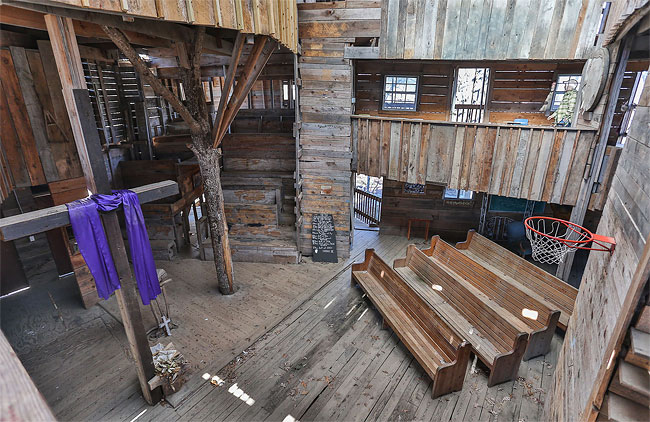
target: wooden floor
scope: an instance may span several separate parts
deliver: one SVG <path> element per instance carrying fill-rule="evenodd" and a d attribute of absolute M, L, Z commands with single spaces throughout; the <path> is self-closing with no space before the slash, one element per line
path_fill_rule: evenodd
<path fill-rule="evenodd" d="M 469 367 L 463 391 L 431 400 L 431 382 L 415 360 L 389 330 L 382 330 L 377 312 L 371 308 L 359 289 L 350 286 L 350 272 L 349 267 L 283 321 L 230 363 L 216 372 L 207 372 L 216 382 L 203 381 L 185 401 L 175 408 L 163 405 L 150 408 L 143 406 L 130 415 L 144 421 L 171 420 L 284 420 L 288 416 L 300 420 L 415 420 L 456 421 L 467 420 L 540 421 L 546 389 L 550 383 L 561 342 L 559 335 L 554 340 L 551 354 L 522 363 L 517 381 L 487 388 L 487 376 L 480 367 L 475 370 Z M 403 254 L 406 243 L 402 237 L 377 236 L 372 246 L 389 261 Z"/>
<path fill-rule="evenodd" d="M 434 400 L 430 398 L 430 381 L 413 358 L 390 331 L 380 329 L 378 316 L 357 288 L 350 287 L 350 264 L 361 260 L 365 247 L 373 247 L 388 261 L 404 254 L 408 242 L 404 237 L 382 236 L 373 231 L 356 231 L 351 259 L 335 264 L 317 264 L 308 259 L 301 266 L 235 263 L 235 272 L 242 290 L 228 298 L 217 294 L 211 263 L 186 259 L 161 264 L 174 279 L 168 290 L 172 318 L 178 325 L 170 339 L 192 363 L 193 372 L 175 408 L 167 404 L 150 407 L 141 399 L 133 367 L 127 359 L 126 343 L 115 304 L 111 301 L 87 311 L 73 310 L 74 299 L 61 297 L 64 281 L 46 284 L 47 288 L 31 289 L 33 304 L 18 295 L 2 300 L 2 327 L 35 382 L 60 420 L 224 420 L 284 420 L 287 415 L 302 420 L 373 420 L 377 419 L 456 420 L 539 420 L 545 390 L 551 378 L 561 340 L 556 336 L 551 354 L 521 364 L 520 380 L 488 389 L 482 369 L 468 373 L 463 391 Z M 218 387 L 201 378 L 204 373 L 220 376 L 224 384 Z M 27 306 L 33 306 L 46 312 L 32 312 Z M 143 307 L 143 315 L 150 319 L 150 311 Z M 14 316 L 21 312 L 29 318 Z"/>

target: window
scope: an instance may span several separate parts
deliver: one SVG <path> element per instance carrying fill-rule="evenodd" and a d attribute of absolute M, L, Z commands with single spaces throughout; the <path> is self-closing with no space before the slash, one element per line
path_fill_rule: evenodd
<path fill-rule="evenodd" d="M 648 71 L 646 71 L 636 73 L 635 81 L 629 101 L 625 105 L 625 107 L 621 106 L 621 110 L 624 114 L 620 127 L 616 146 L 623 147 L 627 140 L 627 135 L 632 124 L 632 122 L 636 113 L 636 109 L 640 100 Z M 600 168 L 605 168 L 605 163 L 604 165 Z"/>
<path fill-rule="evenodd" d="M 452 199 L 471 200 L 473 197 L 473 191 L 468 190 L 464 190 L 445 188 L 444 197 L 444 199 Z"/>
<path fill-rule="evenodd" d="M 579 84 L 581 79 L 581 75 L 577 74 L 565 74 L 563 75 L 558 75 L 553 95 L 553 99 L 551 105 L 551 111 L 555 111 L 558 109 L 563 97 L 566 90 L 566 84 L 571 80 L 575 80 Z"/>
<path fill-rule="evenodd" d="M 452 121 L 463 122 L 479 123 L 483 120 L 486 106 L 490 68 L 458 68 L 455 83 L 455 92 L 453 100 L 452 117 Z"/>
<path fill-rule="evenodd" d="M 385 76 L 383 101 L 382 110 L 400 110 L 415 111 L 417 107 L 418 81 L 418 76 L 389 76 Z"/>

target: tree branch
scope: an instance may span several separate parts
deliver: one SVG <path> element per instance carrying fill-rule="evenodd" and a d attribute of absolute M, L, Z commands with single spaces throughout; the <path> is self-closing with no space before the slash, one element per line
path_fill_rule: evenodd
<path fill-rule="evenodd" d="M 116 28 L 102 25 L 101 27 L 104 31 L 123 54 L 127 57 L 134 67 L 146 82 L 150 85 L 154 92 L 168 101 L 175 111 L 179 113 L 183 119 L 188 124 L 191 133 L 199 133 L 201 130 L 201 126 L 194 118 L 190 112 L 174 94 L 162 84 L 158 78 L 154 75 L 137 53 L 121 30 Z"/>

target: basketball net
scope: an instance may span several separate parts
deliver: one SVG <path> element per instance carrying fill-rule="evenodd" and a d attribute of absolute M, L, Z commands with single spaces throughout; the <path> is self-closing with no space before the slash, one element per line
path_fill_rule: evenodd
<path fill-rule="evenodd" d="M 532 252 L 532 258 L 539 262 L 550 264 L 559 264 L 563 262 L 568 253 L 572 253 L 592 240 L 593 236 L 589 231 L 577 225 L 560 220 L 552 220 L 531 218 L 527 220 L 526 229 L 526 235 L 531 244 Z"/>

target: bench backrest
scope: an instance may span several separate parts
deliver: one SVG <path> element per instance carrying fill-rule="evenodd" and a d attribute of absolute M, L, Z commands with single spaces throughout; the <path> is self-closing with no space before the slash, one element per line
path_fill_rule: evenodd
<path fill-rule="evenodd" d="M 421 252 L 442 265 L 447 267 L 517 317 L 536 329 L 543 329 L 552 311 L 547 306 L 523 292 L 462 252 L 445 242 L 438 236 L 434 236 L 431 241 L 431 247 Z"/>
<path fill-rule="evenodd" d="M 504 274 L 521 283 L 525 283 L 528 287 L 546 297 L 555 297 L 564 303 L 566 308 L 561 311 L 572 310 L 578 290 L 563 281 L 506 249 L 471 230 L 468 233 L 467 240 L 456 244 L 456 249 L 466 250 L 479 257 Z"/>
<path fill-rule="evenodd" d="M 516 344 L 517 338 L 522 334 L 494 310 L 485 304 L 475 296 L 441 265 L 430 259 L 414 245 L 408 245 L 406 258 L 395 260 L 394 267 L 398 268 L 405 266 L 414 272 L 424 281 L 432 286 L 432 292 L 439 295 L 467 320 L 474 326 L 501 352 L 511 351 Z"/>
<path fill-rule="evenodd" d="M 353 264 L 352 271 L 366 271 L 376 279 L 390 294 L 392 299 L 399 303 L 402 309 L 418 322 L 429 337 L 433 339 L 447 357 L 449 363 L 456 359 L 456 349 L 464 342 L 435 311 L 406 284 L 402 278 L 371 249 L 367 249 L 364 263 Z M 367 292 L 368 295 L 372 296 L 372 292 Z"/>

